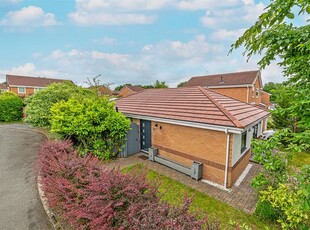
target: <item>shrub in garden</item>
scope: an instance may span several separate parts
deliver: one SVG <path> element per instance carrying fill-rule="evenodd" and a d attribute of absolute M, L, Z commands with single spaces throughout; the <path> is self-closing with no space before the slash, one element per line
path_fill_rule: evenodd
<path fill-rule="evenodd" d="M 93 97 L 73 97 L 66 101 L 61 101 L 55 104 L 51 109 L 51 131 L 58 134 L 64 138 L 70 138 L 76 142 L 75 144 L 79 145 L 80 151 L 86 153 L 91 152 L 100 158 L 105 160 L 115 156 L 122 148 L 124 146 L 126 134 L 130 127 L 130 121 L 122 114 L 115 111 L 114 103 L 110 103 L 106 97 L 99 97 L 95 96 Z"/>
<path fill-rule="evenodd" d="M 25 103 L 26 101 L 26 109 L 27 117 L 25 121 L 35 126 L 44 127 L 50 127 L 50 108 L 56 103 L 60 101 L 67 101 L 71 97 L 75 95 L 79 95 L 84 96 L 94 95 L 95 93 L 87 89 L 82 88 L 75 85 L 70 81 L 62 83 L 55 83 L 50 85 L 46 88 L 37 92 L 34 94 L 26 98 Z"/>
<path fill-rule="evenodd" d="M 259 192 L 259 201 L 256 210 L 256 214 L 264 219 L 275 220 L 280 223 L 283 229 L 308 229 L 307 222 L 310 209 L 310 165 L 305 165 L 302 170 L 292 177 L 288 172 L 288 162 L 289 154 L 279 151 L 284 148 L 287 133 L 284 129 L 277 133 L 267 141 L 255 140 L 252 142 L 254 156 L 254 160 L 263 165 L 263 169 L 252 181 L 252 186 L 258 188 Z"/>
<path fill-rule="evenodd" d="M 145 174 L 135 172 L 124 174 L 119 171 L 114 169 L 110 170 L 105 169 L 100 165 L 100 161 L 94 155 L 89 155 L 81 157 L 73 150 L 72 143 L 65 141 L 57 141 L 55 142 L 47 142 L 41 147 L 38 160 L 38 169 L 45 194 L 52 209 L 58 210 L 75 229 L 187 229 L 219 229 L 219 225 L 210 225 L 206 219 L 199 220 L 193 215 L 188 212 L 189 200 L 186 200 L 183 207 L 179 208 L 175 208 L 165 203 L 160 202 L 160 199 L 157 194 L 158 189 L 156 185 L 150 185 L 146 179 Z"/>
<path fill-rule="evenodd" d="M 22 116 L 22 112 L 23 104 L 22 98 L 12 92 L 3 92 L 5 93 L 0 93 L 0 122 L 3 121 L 17 121 L 21 120 Z"/>

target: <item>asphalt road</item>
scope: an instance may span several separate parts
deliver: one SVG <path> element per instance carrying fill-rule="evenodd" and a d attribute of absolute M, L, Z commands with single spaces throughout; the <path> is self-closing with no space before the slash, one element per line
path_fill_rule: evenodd
<path fill-rule="evenodd" d="M 34 172 L 34 163 L 40 143 L 44 140 L 44 136 L 25 125 L 21 124 L 2 124 L 0 127 L 0 230 L 37 230 L 48 230 L 52 229 L 50 223 L 41 203 L 37 189 L 36 176 Z"/>

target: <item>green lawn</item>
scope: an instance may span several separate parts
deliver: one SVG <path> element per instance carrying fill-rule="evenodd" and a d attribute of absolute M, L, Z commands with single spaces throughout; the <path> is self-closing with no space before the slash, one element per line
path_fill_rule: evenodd
<path fill-rule="evenodd" d="M 222 229 L 234 229 L 227 223 L 232 220 L 240 224 L 246 223 L 247 225 L 251 227 L 255 225 L 257 229 L 266 229 L 267 226 L 270 229 L 276 229 L 275 226 L 263 221 L 252 215 L 250 215 L 240 210 L 236 209 L 205 194 L 189 187 L 177 181 L 160 174 L 152 170 L 148 170 L 147 177 L 151 181 L 158 181 L 160 185 L 159 186 L 159 190 L 162 200 L 166 201 L 175 206 L 181 205 L 183 202 L 184 196 L 186 193 L 190 197 L 194 196 L 194 198 L 191 207 L 191 211 L 196 211 L 203 215 L 207 215 L 211 221 L 216 220 L 220 221 Z M 138 166 L 132 166 L 125 169 L 125 171 L 129 171 Z M 142 167 L 141 165 L 138 167 Z"/>
<path fill-rule="evenodd" d="M 296 167 L 300 169 L 303 165 L 308 164 L 309 166 L 310 162 L 310 153 L 300 152 L 302 153 L 295 153 L 294 152 L 293 157 L 289 162 L 290 165 Z"/>

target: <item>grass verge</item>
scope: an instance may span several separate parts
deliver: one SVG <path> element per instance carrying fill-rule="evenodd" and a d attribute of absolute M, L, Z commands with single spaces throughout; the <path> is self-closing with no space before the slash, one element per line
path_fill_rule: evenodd
<path fill-rule="evenodd" d="M 253 215 L 248 214 L 240 210 L 234 208 L 204 193 L 200 192 L 177 181 L 151 170 L 147 170 L 147 178 L 153 183 L 159 183 L 159 192 L 162 200 L 167 202 L 175 206 L 183 205 L 184 196 L 186 195 L 193 198 L 191 207 L 191 211 L 199 213 L 202 217 L 207 215 L 211 221 L 220 221 L 222 229 L 234 229 L 230 223 L 228 222 L 232 221 L 240 225 L 245 224 L 250 227 L 256 226 L 256 229 L 276 229 L 276 226 L 267 222 L 265 222 Z M 137 168 L 137 167 L 141 169 L 143 165 L 133 165 L 135 166 L 130 166 L 124 169 L 125 172 L 128 172 Z"/>
<path fill-rule="evenodd" d="M 310 153 L 301 152 L 299 153 L 293 153 L 293 156 L 291 160 L 289 161 L 289 165 L 292 166 L 297 167 L 299 169 L 306 164 L 310 165 Z"/>

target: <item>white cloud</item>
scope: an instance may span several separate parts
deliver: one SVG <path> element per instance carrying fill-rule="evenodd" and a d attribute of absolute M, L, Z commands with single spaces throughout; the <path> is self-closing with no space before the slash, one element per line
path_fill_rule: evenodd
<path fill-rule="evenodd" d="M 252 1 L 248 0 L 243 0 L 243 3 L 229 9 L 221 9 L 207 10 L 204 16 L 200 20 L 205 27 L 221 29 L 229 27 L 244 26 L 252 25 L 259 16 L 263 11 L 266 6 L 261 2 L 256 4 Z"/>
<path fill-rule="evenodd" d="M 239 2 L 239 0 L 207 0 L 209 1 L 203 0 L 183 0 L 181 1 L 177 1 L 177 8 L 181 9 L 182 10 L 198 10 L 213 9 L 217 8 L 234 6 L 238 4 Z"/>
<path fill-rule="evenodd" d="M 225 41 L 229 41 L 233 42 L 234 41 L 244 33 L 246 29 L 226 30 L 228 29 L 220 29 L 215 31 L 211 34 L 211 38 L 218 41 L 219 40 Z"/>
<path fill-rule="evenodd" d="M 34 74 L 35 70 L 35 65 L 32 63 L 27 63 L 21 66 L 15 67 L 13 67 L 10 71 L 9 69 L 8 74 L 25 75 L 30 75 Z"/>
<path fill-rule="evenodd" d="M 113 14 L 98 12 L 99 13 L 79 12 L 73 12 L 68 15 L 70 19 L 78 25 L 83 26 L 105 25 L 120 25 L 141 24 L 149 24 L 155 21 L 157 17 L 153 16 L 150 16 L 142 14 L 131 14 L 127 13 L 123 14 Z"/>
<path fill-rule="evenodd" d="M 22 1 L 23 0 L 0 0 L 0 3 L 3 4 L 16 4 Z"/>
<path fill-rule="evenodd" d="M 241 51 L 237 51 L 227 57 L 227 47 L 209 42 L 204 35 L 199 35 L 187 41 L 171 40 L 161 41 L 157 43 L 149 44 L 143 46 L 140 51 L 134 54 L 106 52 L 98 50 L 81 50 L 77 49 L 61 50 L 56 50 L 50 53 L 43 61 L 48 64 L 53 63 L 56 75 L 66 76 L 66 78 L 73 79 L 78 83 L 82 83 L 88 77 L 92 77 L 101 74 L 103 83 L 115 83 L 114 86 L 126 83 L 139 84 L 153 84 L 155 80 L 166 81 L 171 87 L 175 86 L 181 81 L 188 80 L 191 76 L 220 73 L 250 70 L 254 70 L 258 69 L 257 63 L 259 59 L 255 58 L 251 59 L 247 63 L 244 57 L 240 61 Z M 280 82 L 283 79 L 279 68 L 275 65 L 273 65 L 262 72 L 263 82 L 272 81 Z M 227 30 L 222 33 L 232 36 L 233 34 Z"/>
<path fill-rule="evenodd" d="M 153 54 L 162 58 L 194 58 L 203 57 L 206 55 L 217 53 L 222 53 L 224 48 L 220 45 L 211 44 L 206 41 L 206 37 L 203 35 L 198 35 L 192 40 L 187 42 L 175 41 L 166 41 L 153 45 L 148 45 L 144 46 L 143 50 L 145 54 Z"/>
<path fill-rule="evenodd" d="M 171 9 L 190 10 L 201 10 L 213 8 L 234 6 L 240 2 L 240 0 L 221 0 L 223 1 L 215 0 L 155 0 L 123 0 L 119 1 L 113 0 L 76 0 L 76 8 L 80 11 L 84 11 L 93 12 L 105 10 L 122 11 L 126 11 L 126 12 L 130 11 L 153 10 L 165 9 L 169 8 Z M 245 1 L 251 1 L 247 0 Z"/>
<path fill-rule="evenodd" d="M 140 24 L 149 24 L 154 22 L 158 16 L 154 15 L 151 15 L 151 12 L 158 12 L 158 10 L 166 9 L 170 9 L 188 11 L 212 9 L 215 10 L 221 8 L 225 8 L 240 5 L 240 0 L 223 0 L 225 1 L 214 0 L 140 0 L 75 0 L 76 6 L 76 10 L 68 14 L 69 18 L 78 25 L 84 26 L 93 25 L 117 25 Z"/>
<path fill-rule="evenodd" d="M 176 4 L 176 0 L 123 0 L 119 1 L 115 0 L 76 0 L 76 8 L 79 10 L 83 11 L 87 11 L 110 10 L 121 11 L 126 10 L 124 11 L 141 10 L 153 10 L 160 9 L 166 7 L 172 6 Z"/>
<path fill-rule="evenodd" d="M 34 6 L 27 6 L 29 7 L 25 7 L 20 10 L 16 11 L 11 11 L 6 14 L 3 19 L 0 20 L 0 26 L 2 26 L 6 27 L 10 29 L 15 28 L 19 28 L 23 30 L 25 30 L 37 27 L 48 27 L 57 25 L 58 23 L 55 18 L 55 15 L 51 13 L 45 13 L 42 8 L 41 8 Z"/>
<path fill-rule="evenodd" d="M 91 40 L 94 42 L 92 43 L 103 45 L 113 45 L 117 44 L 117 40 L 114 38 L 108 37 L 104 37 L 100 39 L 95 39 Z"/>

